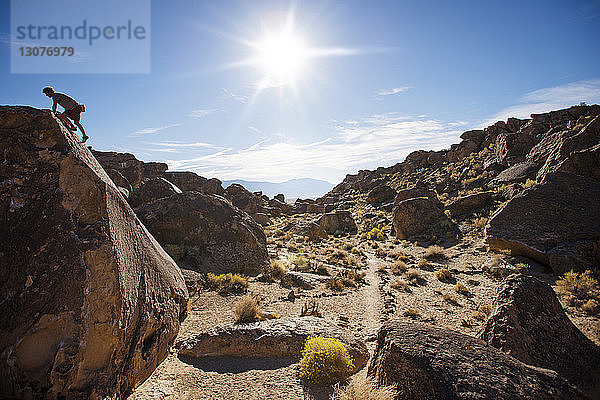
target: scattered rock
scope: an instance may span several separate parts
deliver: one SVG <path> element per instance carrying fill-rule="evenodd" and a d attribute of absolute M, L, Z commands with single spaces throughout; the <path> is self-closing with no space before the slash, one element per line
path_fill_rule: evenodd
<path fill-rule="evenodd" d="M 600 348 L 585 336 L 571 321 L 565 313 L 552 288 L 547 284 L 533 277 L 512 275 L 503 281 L 498 290 L 494 305 L 494 312 L 488 319 L 478 337 L 495 347 L 527 364 L 554 370 L 575 385 L 587 395 L 595 399 L 600 399 Z"/>
<path fill-rule="evenodd" d="M 336 211 L 336 212 L 324 214 L 318 221 L 318 223 L 326 232 L 330 234 L 343 233 L 357 233 L 357 227 L 353 217 L 350 211 Z"/>
<path fill-rule="evenodd" d="M 324 239 L 328 237 L 328 233 L 318 224 L 314 222 L 303 221 L 299 222 L 290 222 L 285 228 L 284 226 L 284 231 L 290 231 L 296 235 L 305 236 L 314 241 Z"/>
<path fill-rule="evenodd" d="M 587 176 L 600 181 L 600 144 L 585 150 L 578 151 L 570 154 L 568 158 L 560 164 L 558 171 L 567 172 L 583 176 Z"/>
<path fill-rule="evenodd" d="M 508 166 L 514 165 L 525 160 L 525 157 L 535 144 L 535 139 L 526 133 L 520 132 L 518 133 L 503 133 L 497 136 L 495 150 L 496 158 L 500 164 Z"/>
<path fill-rule="evenodd" d="M 529 161 L 523 161 L 525 162 L 518 163 L 504 170 L 498 174 L 495 178 L 491 180 L 489 186 L 500 186 L 504 184 L 508 184 L 515 183 L 524 182 L 528 179 L 535 179 L 537 173 L 539 169 L 539 165 Z"/>
<path fill-rule="evenodd" d="M 437 200 L 437 196 L 435 192 L 427 187 L 422 187 L 409 188 L 411 189 L 400 190 L 397 194 L 394 200 L 394 205 L 402 201 L 414 198 L 422 197 L 429 198 Z"/>
<path fill-rule="evenodd" d="M 256 222 L 262 226 L 267 226 L 272 225 L 272 222 L 268 215 L 264 213 L 254 213 L 256 214 L 252 214 L 252 217 Z"/>
<path fill-rule="evenodd" d="M 189 191 L 193 191 L 208 194 L 215 194 L 223 196 L 225 192 L 221 185 L 221 181 L 215 178 L 208 179 L 191 172 L 165 172 L 163 176 L 166 180 L 172 183 L 184 192 Z"/>
<path fill-rule="evenodd" d="M 433 232 L 443 222 L 448 220 L 443 211 L 441 203 L 437 199 L 421 197 L 413 198 L 396 203 L 393 210 L 392 220 L 396 236 L 401 239 L 407 239 Z"/>
<path fill-rule="evenodd" d="M 250 192 L 241 185 L 233 183 L 225 189 L 225 197 L 231 201 L 233 205 L 250 214 L 255 214 L 263 211 L 259 209 L 258 198 L 254 194 Z"/>
<path fill-rule="evenodd" d="M 415 322 L 407 323 L 394 320 L 385 323 L 378 333 L 376 348 L 368 369 L 368 374 L 374 377 L 379 384 L 396 385 L 398 398 L 410 400 L 431 399 L 528 399 L 532 400 L 545 399 L 583 399 L 583 394 L 553 371 L 527 365 L 480 340 L 458 332 Z"/>
<path fill-rule="evenodd" d="M 600 265 L 600 214 L 598 210 L 598 199 L 600 199 L 600 182 L 590 178 L 561 172 L 546 176 L 546 181 L 536 185 L 515 196 L 491 218 L 486 227 L 486 240 L 492 250 L 510 250 L 513 255 L 523 255 L 551 267 L 555 273 L 560 274 L 572 270 L 598 269 Z"/>
<path fill-rule="evenodd" d="M 144 175 L 144 163 L 136 158 L 133 154 L 127 153 L 109 152 L 105 152 L 94 150 L 92 150 L 92 153 L 96 159 L 105 170 L 109 169 L 118 171 L 127 181 L 131 187 L 135 189 L 142 183 Z M 118 186 L 127 187 L 122 185 Z"/>
<path fill-rule="evenodd" d="M 194 192 L 184 192 L 146 204 L 136 209 L 138 215 L 148 229 L 157 239 L 180 266 L 201 272 L 258 274 L 268 262 L 268 255 L 266 247 L 266 237 L 261 227 L 247 214 L 241 211 L 219 196 Z"/>
<path fill-rule="evenodd" d="M 385 185 L 381 185 L 374 188 L 368 193 L 367 197 L 367 201 L 371 204 L 378 204 L 394 200 L 396 193 L 394 189 L 389 186 Z"/>
<path fill-rule="evenodd" d="M 274 199 L 279 201 L 280 202 L 284 203 L 285 202 L 285 198 L 284 194 L 280 193 L 276 195 L 275 194 Z"/>
<path fill-rule="evenodd" d="M 473 194 L 458 198 L 446 207 L 450 211 L 453 218 L 458 218 L 472 215 L 476 212 L 486 207 L 489 207 L 492 203 L 492 192 L 482 192 L 480 193 Z"/>
<path fill-rule="evenodd" d="M 171 195 L 182 192 L 179 188 L 170 182 L 163 178 L 155 178 L 146 181 L 137 188 L 130 197 L 129 204 L 134 208 L 136 208 L 143 204 L 151 202 L 155 200 L 171 196 Z"/>
<path fill-rule="evenodd" d="M 187 269 L 182 268 L 181 271 L 185 281 L 186 286 L 190 294 L 195 292 L 205 287 L 206 279 L 204 275 L 195 271 Z"/>
<path fill-rule="evenodd" d="M 194 358 L 224 356 L 229 356 L 251 358 L 275 358 L 290 357 L 299 360 L 304 343 L 309 336 L 319 336 L 339 339 L 345 345 L 354 362 L 355 368 L 353 372 L 360 370 L 366 365 L 369 355 L 366 345 L 363 341 L 358 339 L 351 333 L 322 318 L 312 317 L 307 316 L 287 319 L 275 319 L 245 324 L 233 324 L 213 328 L 206 332 L 195 336 L 177 344 L 179 356 Z"/>
<path fill-rule="evenodd" d="M 310 273 L 301 272 L 295 271 L 287 271 L 282 280 L 290 282 L 292 286 L 299 287 L 304 289 L 309 290 L 313 289 L 322 284 L 328 281 L 331 277 Z"/>
<path fill-rule="evenodd" d="M 2 242 L 0 261 L 0 297 L 3 303 L 0 318 L 0 398 L 123 398 L 148 377 L 165 357 L 186 313 L 188 294 L 179 268 L 141 224 L 114 184 L 88 149 L 49 112 L 26 107 L 0 107 L 0 154 L 4 155 L 0 168 L 0 176 L 13 178 L 0 186 L 0 235 Z"/>

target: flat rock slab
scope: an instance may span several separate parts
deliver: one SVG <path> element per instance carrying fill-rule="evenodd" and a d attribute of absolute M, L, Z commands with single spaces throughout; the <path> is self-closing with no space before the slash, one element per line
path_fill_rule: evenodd
<path fill-rule="evenodd" d="M 368 374 L 375 377 L 379 384 L 397 384 L 398 398 L 403 400 L 498 399 L 528 399 L 532 400 L 549 399 L 585 399 L 584 395 L 553 371 L 529 366 L 476 338 L 454 331 L 419 323 L 409 323 L 393 320 L 388 322 L 379 330 L 376 349 L 369 365 Z"/>
<path fill-rule="evenodd" d="M 503 280 L 494 303 L 494 311 L 487 321 L 478 337 L 495 347 L 528 364 L 554 370 L 574 384 L 592 398 L 600 400 L 600 348 L 584 335 L 571 321 L 565 313 L 552 288 L 547 284 L 533 277 L 518 275 L 512 275 Z"/>
<path fill-rule="evenodd" d="M 321 284 L 325 283 L 331 279 L 331 277 L 327 276 L 310 273 L 294 271 L 287 271 L 284 278 L 290 280 L 293 286 L 301 287 L 301 288 L 310 290 L 315 288 Z"/>
<path fill-rule="evenodd" d="M 600 262 L 600 214 L 599 210 L 600 200 L 600 182 L 590 178 L 562 172 L 558 172 L 547 176 L 544 182 L 528 189 L 514 197 L 501 209 L 493 215 L 486 227 L 486 240 L 492 250 L 510 250 L 513 255 L 523 255 L 551 267 L 555 273 L 563 273 L 572 269 L 581 270 L 592 268 L 598 269 Z"/>
<path fill-rule="evenodd" d="M 306 339 L 310 336 L 318 336 L 335 338 L 344 343 L 354 361 L 356 372 L 365 366 L 369 358 L 369 354 L 365 343 L 357 338 L 351 333 L 324 319 L 315 317 L 296 317 L 298 318 L 269 320 L 245 324 L 232 324 L 213 328 L 206 332 L 177 343 L 178 354 L 187 358 L 222 357 L 269 358 L 281 358 L 290 357 L 299 360 Z"/>

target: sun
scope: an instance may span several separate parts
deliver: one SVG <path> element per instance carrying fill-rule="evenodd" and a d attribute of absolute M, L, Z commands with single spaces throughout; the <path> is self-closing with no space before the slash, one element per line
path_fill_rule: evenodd
<path fill-rule="evenodd" d="M 302 73 L 309 58 L 309 48 L 300 36 L 287 30 L 278 33 L 265 36 L 263 40 L 259 41 L 256 46 L 258 53 L 257 57 L 258 63 L 264 70 L 265 74 L 264 80 L 266 85 L 271 86 L 278 86 L 293 85 Z"/>

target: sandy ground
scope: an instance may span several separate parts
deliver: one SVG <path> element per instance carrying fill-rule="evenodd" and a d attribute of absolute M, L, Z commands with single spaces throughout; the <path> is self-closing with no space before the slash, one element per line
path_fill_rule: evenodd
<path fill-rule="evenodd" d="M 365 284 L 337 293 L 322 286 L 311 290 L 294 289 L 297 297 L 294 302 L 287 300 L 290 289 L 281 287 L 278 283 L 250 282 L 248 293 L 262 296 L 265 309 L 279 314 L 282 318 L 299 316 L 303 303 L 311 298 L 317 300 L 323 317 L 345 327 L 366 341 L 372 353 L 375 335 L 382 322 L 392 317 L 420 321 L 456 330 L 471 335 L 476 335 L 484 321 L 477 318 L 477 311 L 492 303 L 499 280 L 486 274 L 482 265 L 505 259 L 513 264 L 525 261 L 488 252 L 480 232 L 466 232 L 458 243 L 444 248 L 445 258 L 419 264 L 427 249 L 417 244 L 387 240 L 376 243 L 390 254 L 401 252 L 406 254 L 406 266 L 419 271 L 421 278 L 418 283 L 409 285 L 407 290 L 391 288 L 391 283 L 398 279 L 407 279 L 405 274 L 394 275 L 391 270 L 394 258 L 377 256 L 372 243 L 360 242 L 355 236 L 336 240 L 332 238 L 319 244 L 302 243 L 293 252 L 285 247 L 289 240 L 270 241 L 269 249 L 272 256 L 284 259 L 298 252 L 311 255 L 317 259 L 328 250 L 349 242 L 364 254 L 361 270 L 366 273 Z M 296 377 L 297 364 L 289 364 L 289 361 L 224 359 L 203 361 L 192 364 L 183 362 L 173 352 L 128 399 L 155 399 L 328 399 L 332 390 L 306 389 Z M 189 316 L 182 325 L 177 342 L 216 326 L 234 321 L 232 306 L 242 295 L 223 296 L 211 291 L 202 291 L 193 296 Z M 569 316 L 588 337 L 600 344 L 598 332 L 600 328 L 599 320 L 568 309 Z M 553 284 L 555 278 L 541 267 L 530 262 L 524 272 L 537 276 Z M 452 271 L 452 278 L 447 281 L 439 281 L 434 274 L 440 267 Z M 460 295 L 454 289 L 459 281 L 469 291 Z"/>

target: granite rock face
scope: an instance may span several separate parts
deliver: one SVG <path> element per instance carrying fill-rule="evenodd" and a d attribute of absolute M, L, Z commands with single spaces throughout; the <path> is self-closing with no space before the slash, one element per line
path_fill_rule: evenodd
<path fill-rule="evenodd" d="M 455 331 L 414 322 L 410 323 L 392 320 L 385 323 L 378 333 L 376 348 L 369 364 L 368 372 L 379 384 L 396 385 L 399 399 L 415 400 L 486 399 L 527 399 L 531 400 L 546 399 L 585 399 L 584 395 L 555 372 L 550 370 L 529 366 L 476 338 Z"/>
<path fill-rule="evenodd" d="M 599 210 L 600 182 L 590 178 L 562 172 L 557 172 L 545 177 L 545 181 L 526 190 L 515 196 L 502 208 L 493 215 L 486 227 L 486 239 L 491 249 L 502 250 L 510 250 L 512 254 L 526 256 L 551 267 L 555 273 L 561 274 L 570 270 L 598 269 L 600 265 L 600 214 Z"/>
<path fill-rule="evenodd" d="M 398 238 L 403 239 L 413 238 L 433 233 L 448 219 L 444 213 L 441 203 L 435 198 L 417 197 L 398 202 L 394 205 L 392 219 L 395 233 Z"/>
<path fill-rule="evenodd" d="M 113 183 L 89 150 L 49 112 L 26 107 L 0 107 L 0 152 L 3 156 L 0 172 L 0 297 L 3 301 L 0 316 L 0 397 L 11 398 L 81 399 L 125 396 L 148 376 L 166 356 L 186 313 L 188 294 L 179 268 L 143 226 Z"/>
<path fill-rule="evenodd" d="M 571 321 L 565 313 L 552 288 L 547 284 L 533 277 L 518 275 L 511 275 L 504 280 L 499 288 L 494 304 L 494 311 L 488 319 L 478 337 L 488 343 L 527 364 L 554 370 L 579 388 L 591 398 L 600 399 L 600 348 L 584 335 Z"/>
<path fill-rule="evenodd" d="M 258 274 L 268 262 L 268 256 L 264 231 L 251 217 L 220 196 L 195 192 L 184 192 L 137 207 L 136 212 L 143 223 L 181 267 L 201 272 Z"/>
<path fill-rule="evenodd" d="M 329 213 L 322 215 L 318 221 L 318 223 L 327 233 L 332 234 L 339 233 L 357 233 L 357 226 L 353 217 L 350 211 L 337 211 L 335 212 Z"/>
<path fill-rule="evenodd" d="M 274 319 L 244 324 L 233 324 L 213 328 L 206 332 L 195 336 L 177 344 L 179 356 L 194 358 L 224 356 L 255 358 L 275 358 L 290 357 L 294 359 L 299 359 L 306 339 L 311 336 L 319 336 L 338 339 L 345 345 L 354 362 L 355 368 L 353 372 L 358 371 L 366 365 L 369 358 L 369 353 L 364 342 L 356 338 L 353 334 L 322 318 L 312 317 L 298 317 L 285 319 Z"/>
<path fill-rule="evenodd" d="M 160 177 L 147 180 L 138 187 L 129 198 L 129 204 L 134 208 L 161 198 L 165 198 L 177 193 L 182 193 L 182 191 L 175 185 L 163 178 Z"/>

